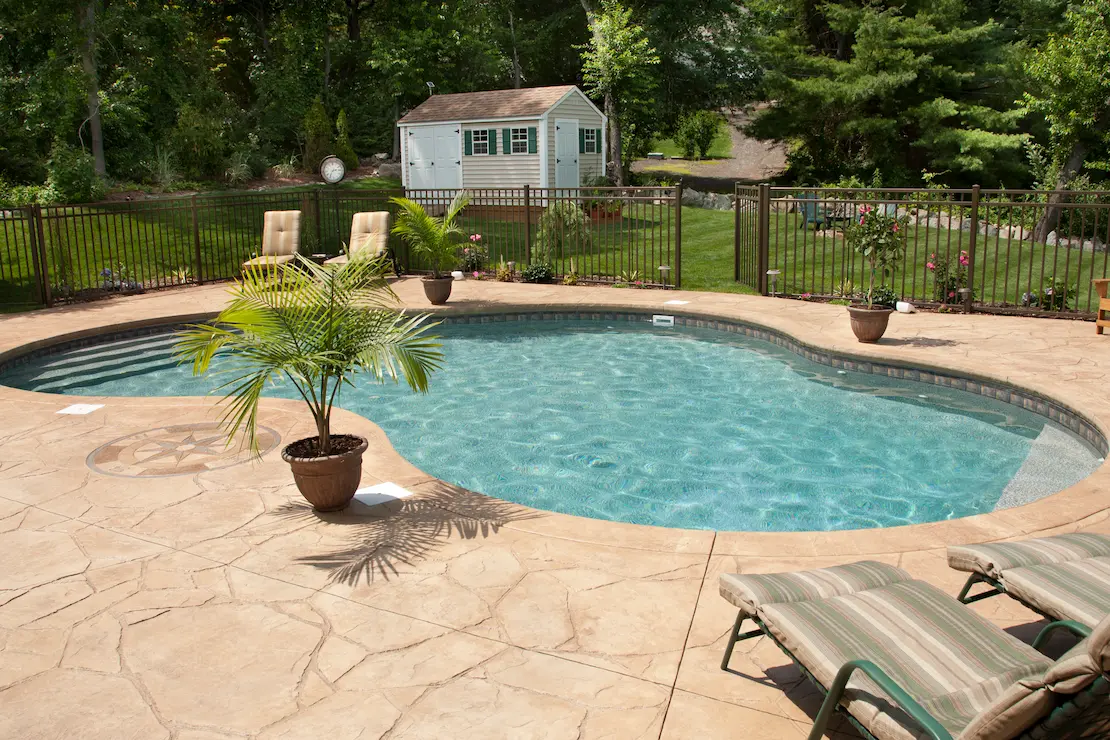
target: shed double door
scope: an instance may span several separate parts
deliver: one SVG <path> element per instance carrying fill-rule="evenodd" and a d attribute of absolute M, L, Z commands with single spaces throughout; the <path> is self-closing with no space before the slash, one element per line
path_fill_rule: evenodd
<path fill-rule="evenodd" d="M 409 129 L 409 170 L 408 187 L 415 190 L 432 189 L 455 189 L 461 187 L 461 141 L 460 127 L 456 125 L 440 125 L 436 126 L 418 126 Z"/>

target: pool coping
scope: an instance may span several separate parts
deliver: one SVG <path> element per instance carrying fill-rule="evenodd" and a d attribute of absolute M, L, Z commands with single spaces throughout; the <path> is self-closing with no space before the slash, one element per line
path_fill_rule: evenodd
<path fill-rule="evenodd" d="M 1064 490 L 1022 506 L 952 520 L 877 529 L 791 532 L 688 530 L 608 521 L 533 509 L 543 516 L 529 524 L 515 523 L 505 526 L 570 539 L 610 543 L 629 540 L 652 543 L 664 532 L 699 540 L 701 535 L 714 534 L 713 553 L 764 556 L 775 555 L 900 553 L 947 545 L 1019 537 L 1061 529 L 1076 530 L 1084 520 L 1108 510 L 1104 489 L 1110 474 L 1110 467 L 1105 463 L 1084 480 Z M 808 359 L 835 367 L 879 374 L 912 372 L 940 386 L 959 380 L 976 385 L 983 396 L 997 391 L 1007 395 L 1001 399 L 1037 413 L 1037 403 L 1046 413 L 1040 414 L 1054 421 L 1052 414 L 1069 414 L 1099 440 L 1092 443 L 1103 450 L 1108 438 L 1096 414 L 1085 413 L 1050 394 L 990 375 L 923 362 L 910 362 L 882 354 L 882 344 L 865 347 L 869 354 L 847 352 L 800 339 L 787 331 L 750 318 L 728 317 L 715 310 L 649 307 L 631 302 L 597 303 L 549 300 L 539 304 L 510 301 L 484 302 L 479 307 L 451 305 L 434 309 L 407 299 L 406 306 L 442 319 L 475 323 L 502 320 L 521 315 L 592 317 L 623 314 L 633 318 L 661 314 L 676 316 L 676 324 L 706 328 L 731 327 L 782 346 Z M 112 321 L 110 316 L 92 326 L 23 342 L 0 351 L 0 366 L 27 355 L 87 338 L 211 319 L 217 312 L 216 308 L 185 313 L 168 312 L 135 320 Z M 40 400 L 56 396 L 3 387 L 0 394 L 25 394 Z M 454 486 L 461 496 L 484 496 Z M 373 428 L 377 426 L 360 416 L 344 412 Z M 211 405 L 212 400 L 202 396 L 189 399 Z M 708 294 L 670 293 L 664 295 L 704 296 Z M 141 401 L 166 401 L 168 397 L 152 397 Z M 271 398 L 263 406 L 280 402 Z M 226 285 L 217 294 L 223 299 Z"/>

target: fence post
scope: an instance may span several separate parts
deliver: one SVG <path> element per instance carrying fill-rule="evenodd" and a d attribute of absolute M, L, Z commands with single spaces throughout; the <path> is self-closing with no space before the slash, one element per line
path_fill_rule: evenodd
<path fill-rule="evenodd" d="M 741 221 L 740 206 L 739 183 L 735 183 L 733 192 L 734 228 L 734 281 L 739 282 L 741 278 L 740 274 L 741 270 L 740 264 L 741 258 Z"/>
<path fill-rule="evenodd" d="M 32 206 L 33 220 L 32 227 L 36 234 L 39 260 L 43 268 L 43 278 L 41 284 L 43 288 L 45 305 L 49 307 L 53 305 L 53 300 L 51 284 L 51 280 L 41 206 Z"/>
<path fill-rule="evenodd" d="M 200 237 L 197 198 L 195 194 L 191 198 L 192 224 L 194 243 L 195 271 L 196 280 L 198 285 L 203 285 L 201 241 Z"/>
<path fill-rule="evenodd" d="M 757 282 L 760 294 L 764 296 L 768 296 L 767 274 L 769 259 L 769 231 L 770 209 L 770 184 L 764 183 L 759 185 L 758 217 Z"/>
<path fill-rule="evenodd" d="M 44 277 L 44 267 L 41 263 L 36 226 L 35 211 L 33 206 L 26 206 L 25 213 L 26 230 L 30 238 L 26 240 L 31 259 L 35 294 L 35 303 L 46 304 L 46 281 Z"/>
<path fill-rule="evenodd" d="M 978 239 L 979 222 L 980 186 L 977 184 L 972 187 L 969 243 L 967 273 L 967 285 L 968 291 L 964 296 L 965 303 L 964 310 L 970 314 L 973 302 L 976 248 Z"/>
<path fill-rule="evenodd" d="M 317 249 L 323 252 L 321 226 L 321 218 L 319 197 L 320 189 L 313 189 L 313 214 L 315 226 Z"/>
<path fill-rule="evenodd" d="M 524 196 L 525 224 L 524 239 L 526 259 L 530 259 L 531 249 L 531 195 L 530 186 L 527 182 L 524 186 Z"/>
<path fill-rule="evenodd" d="M 675 191 L 675 222 L 674 226 L 675 230 L 674 277 L 674 289 L 681 289 L 681 251 L 682 229 L 682 207 L 683 185 L 681 181 L 677 185 Z"/>

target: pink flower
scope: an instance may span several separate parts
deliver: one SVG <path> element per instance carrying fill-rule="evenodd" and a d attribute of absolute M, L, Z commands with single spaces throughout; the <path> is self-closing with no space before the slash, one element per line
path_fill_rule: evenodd
<path fill-rule="evenodd" d="M 874 210 L 872 206 L 864 204 L 865 205 L 860 205 L 858 210 L 860 214 L 865 214 L 870 212 Z"/>
<path fill-rule="evenodd" d="M 929 270 L 935 270 L 935 264 L 932 262 L 927 262 L 927 265 L 926 265 Z"/>
<path fill-rule="evenodd" d="M 957 294 L 953 291 L 951 291 L 948 293 L 948 297 L 951 298 L 955 297 L 956 295 Z"/>
<path fill-rule="evenodd" d="M 893 232 L 897 233 L 899 230 L 899 226 L 896 222 L 893 226 Z"/>
<path fill-rule="evenodd" d="M 477 271 L 474 271 L 473 273 L 473 277 L 478 278 L 480 275 L 481 274 Z"/>
<path fill-rule="evenodd" d="M 463 252 L 465 253 L 463 254 L 469 254 L 470 251 L 469 248 L 464 248 Z"/>
<path fill-rule="evenodd" d="M 476 242 L 481 241 L 483 235 L 479 234 L 474 234 L 469 237 L 471 242 Z"/>
<path fill-rule="evenodd" d="M 959 258 L 959 264 L 963 266 L 969 265 L 969 259 L 967 251 L 961 251 Z"/>

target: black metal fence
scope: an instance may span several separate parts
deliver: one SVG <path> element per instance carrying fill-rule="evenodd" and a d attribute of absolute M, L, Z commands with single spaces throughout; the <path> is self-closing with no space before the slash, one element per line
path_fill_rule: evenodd
<path fill-rule="evenodd" d="M 441 213 L 459 191 L 434 191 L 316 189 L 300 191 L 222 194 L 70 206 L 34 206 L 0 211 L 0 304 L 47 304 L 93 298 L 106 294 L 137 291 L 232 279 L 239 275 L 242 263 L 260 252 L 264 212 L 271 210 L 302 210 L 301 253 L 333 256 L 342 252 L 349 237 L 353 214 L 363 211 L 398 211 L 391 198 L 402 195 L 424 205 L 432 214 Z M 677 287 L 681 282 L 680 192 L 679 188 L 604 188 L 545 190 L 524 188 L 468 190 L 470 202 L 458 222 L 467 235 L 481 235 L 481 240 L 463 242 L 459 250 L 477 246 L 489 256 L 478 268 L 493 275 L 499 264 L 512 262 L 515 275 L 535 260 L 551 263 L 558 278 L 572 274 L 581 282 L 641 282 L 645 285 Z M 419 273 L 424 267 L 396 237 L 391 237 L 391 252 L 398 270 Z"/>
<path fill-rule="evenodd" d="M 866 262 L 849 244 L 845 233 L 863 212 L 876 211 L 897 219 L 906 237 L 906 256 L 893 276 L 878 279 L 902 298 L 920 305 L 948 305 L 993 312 L 1088 316 L 1095 312 L 1098 301 L 1090 280 L 1107 276 L 1110 263 L 1110 192 L 1076 192 L 1061 194 L 1043 192 L 970 189 L 932 190 L 892 189 L 796 188 L 736 186 L 735 279 L 765 294 L 808 295 L 823 298 L 850 298 L 867 289 L 869 276 Z"/>

